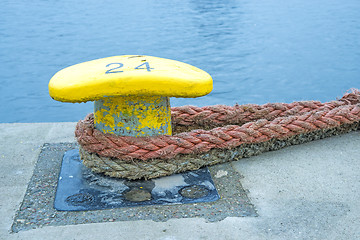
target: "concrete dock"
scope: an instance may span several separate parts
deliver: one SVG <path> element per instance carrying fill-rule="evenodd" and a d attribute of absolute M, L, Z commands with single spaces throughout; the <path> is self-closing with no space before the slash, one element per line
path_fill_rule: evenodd
<path fill-rule="evenodd" d="M 21 206 L 35 167 L 44 144 L 67 143 L 75 143 L 74 134 L 75 123 L 54 123 L 8 124 L 0 124 L 0 158 L 1 162 L 0 185 L 1 190 L 0 201 L 0 239 L 144 239 L 162 239 L 166 240 L 189 239 L 335 239 L 360 239 L 360 135 L 359 131 L 282 149 L 228 164 L 238 175 L 238 180 L 246 192 L 249 200 L 256 210 L 257 216 L 230 217 L 217 221 L 209 221 L 202 217 L 174 218 L 164 221 L 145 220 L 141 219 L 128 221 L 114 220 L 106 220 L 102 222 L 77 224 L 71 222 L 58 226 L 51 225 L 13 232 L 12 227 L 16 219 L 17 212 Z M 230 176 L 220 172 L 212 172 L 225 182 Z M 97 211 L 82 212 L 84 219 L 89 214 L 93 218 L 97 217 Z M 163 206 L 153 206 L 160 211 Z M 216 167 L 209 170 L 215 171 Z"/>

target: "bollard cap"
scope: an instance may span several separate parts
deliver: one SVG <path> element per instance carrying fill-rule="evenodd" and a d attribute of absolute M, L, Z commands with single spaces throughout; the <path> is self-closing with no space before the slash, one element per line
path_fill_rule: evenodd
<path fill-rule="evenodd" d="M 85 62 L 68 67 L 56 73 L 51 79 L 49 83 L 49 94 L 53 99 L 64 102 L 82 102 L 98 100 L 109 97 L 122 96 L 155 96 L 178 97 L 190 98 L 203 96 L 211 92 L 212 88 L 212 79 L 210 75 L 204 71 L 188 64 L 177 61 L 149 56 L 125 55 L 111 57 Z"/>

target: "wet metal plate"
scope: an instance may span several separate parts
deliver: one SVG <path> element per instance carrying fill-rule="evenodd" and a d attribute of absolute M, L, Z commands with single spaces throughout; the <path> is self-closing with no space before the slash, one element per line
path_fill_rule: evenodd
<path fill-rule="evenodd" d="M 62 211 L 71 211 L 96 210 L 149 205 L 164 205 L 193 203 L 217 201 L 220 197 L 207 167 L 197 170 L 151 180 L 141 180 L 133 181 L 122 179 L 111 178 L 103 175 L 94 173 L 82 164 L 79 155 L 78 149 L 68 151 L 64 154 L 58 182 L 54 205 L 55 209 Z"/>
<path fill-rule="evenodd" d="M 132 207 L 123 207 L 107 209 L 101 209 L 94 211 L 61 211 L 55 209 L 54 205 L 56 190 L 59 180 L 59 176 L 65 152 L 78 147 L 78 145 L 73 143 L 45 143 L 42 147 L 26 192 L 22 201 L 15 215 L 11 231 L 16 232 L 39 228 L 46 226 L 60 226 L 95 223 L 148 220 L 159 222 L 163 222 L 171 220 L 190 218 L 202 218 L 209 222 L 216 222 L 221 221 L 228 217 L 254 217 L 258 216 L 255 207 L 250 201 L 247 195 L 247 190 L 242 187 L 241 183 L 242 175 L 235 171 L 230 163 L 218 164 L 208 168 L 216 187 L 217 191 L 221 197 L 218 201 L 186 204 L 175 204 L 151 205 L 140 207 L 137 204 Z M 180 190 L 182 194 L 188 197 L 195 197 L 200 196 L 207 192 L 201 186 L 193 185 L 188 187 L 184 187 Z M 127 191 L 127 198 L 137 201 L 143 200 L 149 197 L 148 193 L 141 190 L 145 187 L 141 186 L 133 191 Z M 75 195 L 81 191 L 77 190 L 68 200 L 78 205 L 94 201 L 91 195 Z M 94 186 L 97 181 L 97 188 L 108 188 L 104 183 L 96 179 L 97 175 L 89 175 L 94 177 L 92 182 L 87 184 Z M 163 182 L 163 187 L 165 187 L 166 182 Z M 161 185 L 157 185 L 159 191 Z M 172 181 L 176 181 L 175 177 Z M 159 184 L 158 180 L 155 184 Z"/>

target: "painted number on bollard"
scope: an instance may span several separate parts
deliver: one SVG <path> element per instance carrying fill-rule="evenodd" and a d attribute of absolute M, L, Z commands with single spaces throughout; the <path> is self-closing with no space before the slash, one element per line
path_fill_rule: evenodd
<path fill-rule="evenodd" d="M 152 71 L 150 70 L 154 68 L 150 68 L 150 66 L 148 62 L 145 62 L 135 68 L 133 69 L 146 69 L 144 67 L 140 68 L 141 66 L 146 65 L 146 68 L 148 72 Z"/>
<path fill-rule="evenodd" d="M 116 73 L 120 73 L 124 71 L 119 70 L 117 70 L 121 68 L 125 65 L 122 63 L 111 63 L 105 66 L 108 67 L 113 67 L 105 72 L 105 74 Z M 145 62 L 134 68 L 134 69 L 138 70 L 139 69 L 145 69 L 149 72 L 152 71 L 150 70 L 155 68 L 151 68 L 148 62 Z"/>
<path fill-rule="evenodd" d="M 123 65 L 122 63 L 111 63 L 107 65 L 106 66 L 106 67 L 110 67 L 112 65 L 118 65 L 117 67 L 110 69 L 105 72 L 105 74 L 114 73 L 124 72 L 122 71 L 114 71 L 115 69 L 119 69 L 124 66 Z"/>

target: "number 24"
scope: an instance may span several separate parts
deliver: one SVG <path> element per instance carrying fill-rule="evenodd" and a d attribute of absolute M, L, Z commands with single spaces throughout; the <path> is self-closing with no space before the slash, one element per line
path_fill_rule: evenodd
<path fill-rule="evenodd" d="M 116 65 L 116 67 L 110 69 L 105 72 L 105 74 L 115 73 L 119 73 L 124 71 L 118 70 L 116 70 L 121 68 L 125 65 L 122 63 L 111 63 L 105 66 L 108 67 L 109 67 L 113 65 Z M 149 73 L 153 68 L 150 68 L 150 66 L 148 62 L 145 62 L 140 65 L 134 68 L 135 69 L 144 69 L 146 68 Z M 141 66 L 145 65 L 145 67 L 143 67 Z"/>

